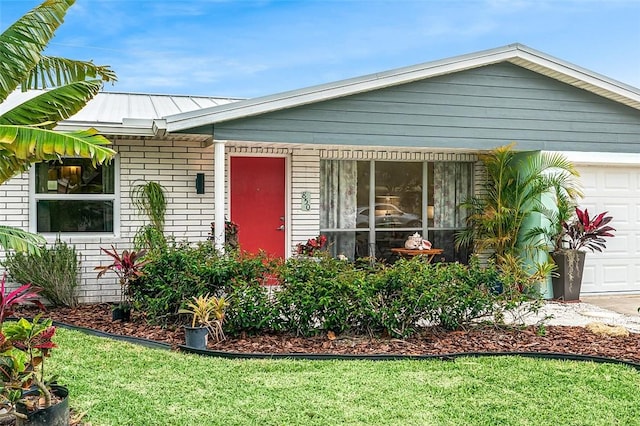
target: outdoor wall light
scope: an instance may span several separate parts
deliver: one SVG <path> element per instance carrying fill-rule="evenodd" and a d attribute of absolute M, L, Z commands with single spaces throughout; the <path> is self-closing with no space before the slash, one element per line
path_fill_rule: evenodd
<path fill-rule="evenodd" d="M 197 173 L 196 176 L 196 190 L 197 194 L 204 194 L 205 192 L 205 174 L 203 173 Z"/>

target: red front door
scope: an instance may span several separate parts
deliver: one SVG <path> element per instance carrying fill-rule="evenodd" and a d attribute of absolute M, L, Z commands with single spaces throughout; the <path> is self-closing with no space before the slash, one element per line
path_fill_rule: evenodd
<path fill-rule="evenodd" d="M 231 157 L 230 170 L 230 181 L 231 201 L 230 206 L 231 220 L 239 225 L 238 240 L 241 249 L 254 253 L 263 250 L 272 256 L 285 257 L 285 159 L 270 157 Z"/>

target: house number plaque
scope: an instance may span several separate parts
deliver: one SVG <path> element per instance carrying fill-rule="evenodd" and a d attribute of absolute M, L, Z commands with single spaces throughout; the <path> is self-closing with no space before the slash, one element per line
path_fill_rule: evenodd
<path fill-rule="evenodd" d="M 303 191 L 301 194 L 301 210 L 303 211 L 307 211 L 311 210 L 311 206 L 310 204 L 311 200 L 311 196 L 309 191 Z"/>

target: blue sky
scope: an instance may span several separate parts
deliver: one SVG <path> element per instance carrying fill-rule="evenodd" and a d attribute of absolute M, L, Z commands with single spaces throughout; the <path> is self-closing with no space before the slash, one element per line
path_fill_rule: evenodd
<path fill-rule="evenodd" d="M 248 97 L 255 97 L 506 45 L 517 42 L 636 87 L 640 87 L 640 0 L 427 0 L 417 1 L 335 0 L 331 1 L 257 0 L 77 0 L 48 50 L 48 54 L 109 64 L 118 73 L 119 82 L 105 89 L 110 91 Z M 0 31 L 41 2 L 28 0 L 0 0 Z"/>

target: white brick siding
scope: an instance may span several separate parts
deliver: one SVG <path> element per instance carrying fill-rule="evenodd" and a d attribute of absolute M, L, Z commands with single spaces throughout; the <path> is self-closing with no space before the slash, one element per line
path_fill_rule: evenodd
<path fill-rule="evenodd" d="M 206 240 L 214 217 L 214 167 L 213 146 L 204 146 L 201 141 L 167 137 L 162 139 L 120 138 L 114 141 L 114 149 L 119 152 L 120 198 L 120 230 L 113 235 L 84 235 L 62 238 L 74 245 L 82 259 L 82 281 L 78 297 L 82 303 L 118 301 L 120 289 L 114 274 L 108 274 L 97 281 L 94 268 L 109 261 L 108 257 L 100 252 L 100 248 L 114 245 L 119 251 L 133 248 L 132 239 L 139 226 L 145 224 L 145 218 L 138 216 L 132 206 L 129 194 L 131 187 L 141 181 L 157 181 L 165 187 L 168 193 L 165 232 L 177 240 L 193 242 Z M 293 249 L 299 243 L 319 235 L 320 159 L 345 159 L 417 161 L 476 161 L 476 155 L 465 153 L 439 153 L 431 151 L 333 148 L 327 147 L 319 148 L 296 145 L 267 145 L 235 143 L 226 146 L 226 195 L 228 216 L 228 179 L 229 155 L 258 155 L 283 156 L 287 158 L 287 189 L 290 199 L 287 208 L 289 223 L 288 248 Z M 25 229 L 29 228 L 29 174 L 25 173 L 0 186 L 0 223 Z M 197 195 L 195 187 L 196 173 L 205 173 L 205 194 Z M 301 209 L 301 198 L 304 190 L 310 193 L 310 210 Z M 483 169 L 476 164 L 476 192 L 478 191 Z M 56 236 L 50 236 L 48 242 L 53 242 Z"/>
<path fill-rule="evenodd" d="M 119 251 L 133 248 L 132 239 L 139 226 L 145 223 L 145 218 L 139 216 L 132 206 L 129 196 L 131 187 L 143 181 L 157 181 L 165 187 L 168 193 L 165 230 L 168 235 L 173 235 L 177 241 L 187 240 L 191 242 L 206 240 L 213 218 L 213 150 L 211 146 L 203 147 L 200 141 L 167 138 L 162 140 L 124 139 L 115 139 L 113 147 L 119 153 L 120 195 L 120 232 L 113 235 L 98 235 L 64 236 L 63 240 L 74 245 L 81 257 L 82 274 L 79 298 L 82 303 L 114 301 L 119 299 L 119 285 L 114 274 L 108 274 L 99 280 L 96 279 L 95 266 L 107 263 L 110 259 L 99 251 L 101 247 L 109 247 L 113 244 Z M 0 186 L 0 223 L 25 229 L 29 227 L 29 197 L 28 172 Z M 205 173 L 205 195 L 196 194 L 195 183 L 196 175 L 199 171 Z M 55 235 L 47 238 L 50 243 L 55 240 Z"/>

